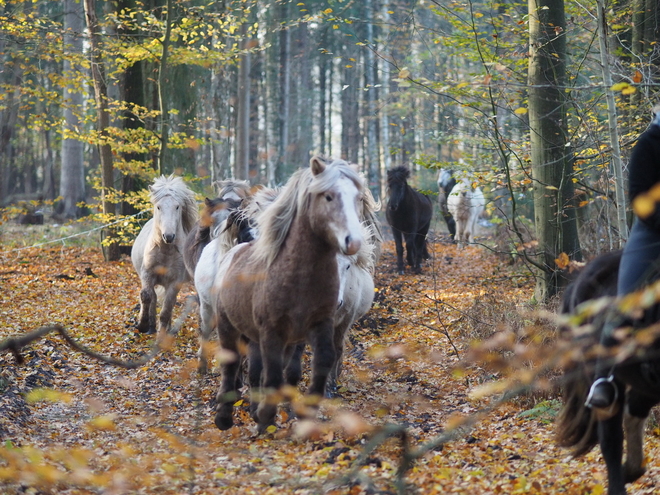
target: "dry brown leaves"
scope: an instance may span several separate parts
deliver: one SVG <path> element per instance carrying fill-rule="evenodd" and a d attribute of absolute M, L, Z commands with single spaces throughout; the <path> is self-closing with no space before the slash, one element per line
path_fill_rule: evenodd
<path fill-rule="evenodd" d="M 433 256 L 422 275 L 395 275 L 393 246 L 388 243 L 378 269 L 374 309 L 353 330 L 346 348 L 340 400 L 325 401 L 318 422 L 296 421 L 283 412 L 276 433 L 256 438 L 245 400 L 236 407 L 236 426 L 224 433 L 213 426 L 211 402 L 220 378 L 217 373 L 201 378 L 196 375 L 197 317 L 186 318 L 172 349 L 140 369 L 129 371 L 104 366 L 70 350 L 54 335 L 32 345 L 25 353 L 27 364 L 18 368 L 10 355 L 0 356 L 0 492 L 4 493 L 228 493 L 351 493 L 392 493 L 402 447 L 398 439 L 389 439 L 372 451 L 351 482 L 343 478 L 380 425 L 394 423 L 405 426 L 413 448 L 440 435 L 489 404 L 470 397 L 474 387 L 498 377 L 499 371 L 473 363 L 456 370 L 472 341 L 489 338 L 516 317 L 521 328 L 527 320 L 515 313 L 532 294 L 531 280 L 477 246 L 459 250 L 453 245 L 436 241 Z M 0 250 L 0 338 L 23 333 L 49 323 L 59 322 L 87 347 L 129 361 L 149 351 L 153 337 L 134 333 L 130 325 L 137 315 L 139 284 L 129 260 L 107 264 L 95 249 L 46 247 L 20 251 Z M 576 461 L 553 444 L 552 424 L 535 415 L 519 416 L 533 405 L 529 400 L 504 404 L 453 440 L 423 456 L 407 474 L 408 493 L 602 493 L 605 469 L 597 453 Z M 632 487 L 631 493 L 651 493 L 659 473 L 657 430 L 648 437 L 649 473 Z M 188 287 L 178 300 L 193 291 Z"/>

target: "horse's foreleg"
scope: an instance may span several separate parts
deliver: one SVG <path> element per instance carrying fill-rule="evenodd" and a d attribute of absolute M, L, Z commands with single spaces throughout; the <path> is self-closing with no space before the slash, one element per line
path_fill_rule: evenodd
<path fill-rule="evenodd" d="M 198 354 L 199 361 L 198 372 L 204 376 L 208 370 L 207 349 L 206 348 L 210 339 L 210 335 L 213 328 L 213 307 L 200 299 L 200 339 L 199 337 L 200 344 Z"/>
<path fill-rule="evenodd" d="M 598 423 L 598 433 L 601 451 L 607 467 L 608 481 L 608 495 L 622 495 L 626 493 L 622 466 L 623 448 L 623 408 L 622 399 L 621 397 L 619 403 L 614 406 L 619 408 L 615 415 L 608 419 Z"/>
<path fill-rule="evenodd" d="M 312 377 L 308 393 L 310 395 L 324 396 L 328 377 L 335 365 L 337 353 L 335 348 L 333 323 L 332 319 L 327 319 L 316 326 L 310 333 L 310 343 L 313 351 L 312 372 Z"/>
<path fill-rule="evenodd" d="M 333 338 L 335 351 L 335 361 L 326 383 L 326 397 L 332 397 L 337 395 L 337 381 L 341 372 L 345 337 L 353 321 L 343 321 L 347 319 L 345 318 L 335 325 Z"/>
<path fill-rule="evenodd" d="M 178 293 L 182 284 L 177 282 L 171 285 L 166 289 L 159 317 L 159 332 L 162 335 L 169 334 L 171 330 L 171 321 L 174 307 Z"/>
<path fill-rule="evenodd" d="M 279 390 L 283 382 L 283 370 L 284 344 L 279 337 L 268 335 L 261 339 L 260 346 L 262 360 L 264 365 L 263 390 L 264 396 L 261 400 L 257 409 L 258 423 L 258 432 L 261 433 L 269 426 L 274 424 L 277 410 L 277 401 L 270 395 Z"/>
<path fill-rule="evenodd" d="M 222 374 L 221 385 L 216 395 L 217 409 L 215 417 L 215 423 L 218 428 L 222 430 L 228 430 L 233 424 L 233 405 L 239 398 L 236 381 L 237 375 L 240 369 L 241 362 L 238 350 L 238 334 L 225 315 L 221 315 L 218 322 L 217 330 L 219 342 L 223 349 L 233 355 L 233 359 L 229 359 L 225 358 L 221 364 Z"/>
<path fill-rule="evenodd" d="M 259 344 L 249 340 L 248 347 L 248 380 L 250 399 L 249 411 L 253 420 L 258 423 L 257 409 L 261 395 L 261 384 L 263 367 L 263 363 Z"/>
<path fill-rule="evenodd" d="M 634 481 L 641 477 L 646 471 L 644 464 L 643 443 L 644 430 L 646 421 L 646 417 L 642 418 L 630 415 L 625 413 L 624 420 L 624 426 L 626 434 L 626 460 L 623 467 L 624 475 L 624 482 L 629 483 Z"/>
<path fill-rule="evenodd" d="M 141 306 L 138 325 L 137 323 L 137 328 L 140 332 L 152 334 L 156 332 L 156 301 L 157 297 L 153 285 L 143 286 L 143 287 L 140 293 L 140 300 Z"/>
<path fill-rule="evenodd" d="M 392 228 L 393 237 L 394 237 L 396 251 L 397 257 L 397 270 L 399 274 L 404 274 L 403 252 L 403 248 L 402 233 L 398 229 Z"/>
<path fill-rule="evenodd" d="M 632 482 L 641 477 L 645 472 L 643 446 L 645 424 L 647 418 L 656 402 L 655 400 L 637 393 L 633 389 L 628 392 L 628 400 L 626 413 L 624 417 L 624 424 L 626 440 L 626 460 L 623 467 L 624 475 L 624 481 L 628 483 Z"/>
<path fill-rule="evenodd" d="M 306 345 L 304 342 L 293 346 L 287 347 L 285 358 L 286 364 L 287 362 L 284 372 L 285 382 L 289 385 L 297 387 L 302 377 L 302 356 Z"/>
<path fill-rule="evenodd" d="M 418 254 L 416 248 L 416 233 L 408 233 L 404 236 L 406 244 L 406 260 L 408 265 L 415 269 L 417 268 L 417 262 Z"/>

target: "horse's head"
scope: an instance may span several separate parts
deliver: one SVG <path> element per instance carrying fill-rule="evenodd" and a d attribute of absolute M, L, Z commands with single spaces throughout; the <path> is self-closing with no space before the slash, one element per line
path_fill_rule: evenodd
<path fill-rule="evenodd" d="M 309 216 L 312 227 L 329 242 L 337 247 L 343 254 L 352 255 L 358 252 L 363 241 L 363 237 L 359 212 L 361 207 L 362 187 L 360 176 L 343 161 L 336 161 L 328 165 L 320 157 L 313 157 L 310 162 L 310 167 L 313 177 L 309 190 L 311 197 L 309 207 Z"/>
<path fill-rule="evenodd" d="M 161 238 L 166 244 L 170 244 L 174 242 L 179 231 L 182 217 L 182 207 L 173 196 L 169 195 L 164 197 L 155 205 L 154 212 L 154 218 L 155 224 L 160 233 Z"/>
<path fill-rule="evenodd" d="M 453 170 L 443 168 L 439 170 L 438 183 L 439 188 L 445 188 L 453 178 Z"/>
<path fill-rule="evenodd" d="M 184 239 L 197 220 L 198 210 L 194 194 L 186 185 L 180 177 L 171 176 L 167 177 L 161 176 L 154 181 L 149 187 L 151 201 L 154 206 L 154 235 L 158 235 L 165 243 L 170 244 L 175 242 L 177 238 Z"/>
<path fill-rule="evenodd" d="M 407 180 L 410 175 L 410 170 L 404 166 L 398 166 L 387 171 L 387 184 L 389 193 L 388 210 L 397 211 L 404 198 L 407 185 Z"/>
<path fill-rule="evenodd" d="M 234 210 L 238 208 L 241 204 L 241 200 L 218 198 L 213 199 L 205 198 L 205 204 L 200 221 L 200 226 L 207 227 L 214 229 L 222 223 L 230 214 Z"/>

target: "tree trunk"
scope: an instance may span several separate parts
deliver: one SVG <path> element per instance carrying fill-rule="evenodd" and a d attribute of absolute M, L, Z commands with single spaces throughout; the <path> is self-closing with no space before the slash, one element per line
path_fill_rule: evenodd
<path fill-rule="evenodd" d="M 574 208 L 569 207 L 573 200 L 572 163 L 572 151 L 566 139 L 566 102 L 564 96 L 566 54 L 564 0 L 529 0 L 530 36 L 530 52 L 528 77 L 529 89 L 529 113 L 532 175 L 534 182 L 535 223 L 539 245 L 540 259 L 535 260 L 540 272 L 537 277 L 536 296 L 538 302 L 545 301 L 559 291 L 568 282 L 554 261 L 562 251 L 575 259 L 581 259 Z"/>
<path fill-rule="evenodd" d="M 348 39 L 345 48 L 345 53 L 343 59 L 345 62 L 342 71 L 341 114 L 341 158 L 354 163 L 358 163 L 359 143 L 360 139 L 359 124 L 359 101 L 357 88 L 358 80 L 356 73 L 356 62 L 353 62 L 358 56 L 353 39 Z"/>
<path fill-rule="evenodd" d="M 123 99 L 128 104 L 123 113 L 123 129 L 138 129 L 143 128 L 144 124 L 133 111 L 132 106 L 142 107 L 146 106 L 143 69 L 144 62 L 138 60 L 126 68 L 123 81 Z M 146 187 L 145 181 L 138 176 L 123 171 L 121 178 L 121 187 L 123 196 L 128 193 L 138 191 Z M 147 157 L 145 153 L 132 153 L 124 153 L 123 159 L 127 162 L 137 161 L 146 163 Z M 138 212 L 136 207 L 130 202 L 122 201 L 120 211 L 122 215 L 132 215 Z M 117 4 L 117 11 L 123 9 L 134 10 L 138 8 L 135 0 L 123 0 Z M 121 29 L 120 34 L 129 37 L 137 36 L 137 31 Z"/>
<path fill-rule="evenodd" d="M 158 163 L 158 170 L 159 174 L 165 173 L 165 165 L 169 133 L 169 111 L 167 95 L 167 68 L 172 23 L 173 9 L 173 4 L 172 0 L 167 0 L 166 24 L 166 28 L 164 37 L 158 75 L 158 92 L 159 106 L 161 114 L 161 124 L 160 128 L 161 134 L 161 145 Z"/>
<path fill-rule="evenodd" d="M 60 213 L 66 219 L 77 218 L 81 215 L 77 204 L 85 200 L 85 179 L 83 155 L 83 142 L 77 138 L 82 127 L 80 116 L 83 112 L 83 94 L 75 85 L 76 78 L 68 77 L 73 82 L 63 89 L 63 114 L 64 119 L 61 158 L 61 167 L 59 195 L 63 198 L 63 207 Z M 65 53 L 78 54 L 83 52 L 83 46 L 84 14 L 82 5 L 74 0 L 65 0 L 64 7 L 64 35 L 63 39 Z M 63 68 L 63 74 L 68 74 L 75 70 L 68 57 L 64 57 Z"/>
<path fill-rule="evenodd" d="M 381 106 L 380 113 L 380 139 L 382 151 L 381 184 L 381 189 L 385 188 L 384 179 L 386 176 L 386 171 L 391 168 L 390 137 L 389 132 L 390 128 L 388 114 L 388 102 L 390 86 L 390 58 L 386 54 L 382 61 L 380 97 Z M 384 1 L 382 7 L 383 30 L 387 30 L 381 33 L 381 39 L 387 40 L 388 36 L 388 28 L 390 20 L 390 16 L 389 11 L 390 7 L 388 1 Z M 385 55 L 387 47 L 387 41 L 384 42 L 382 50 Z"/>
<path fill-rule="evenodd" d="M 279 41 L 279 107 L 278 123 L 279 125 L 279 138 L 278 163 L 276 171 L 276 181 L 282 182 L 285 175 L 285 168 L 288 164 L 289 158 L 288 147 L 289 149 L 289 122 L 290 88 L 290 55 L 291 35 L 288 27 L 284 27 L 280 30 Z M 282 2 L 278 7 L 280 23 L 286 23 L 288 20 L 288 2 Z"/>
<path fill-rule="evenodd" d="M 91 65 L 96 107 L 97 123 L 97 129 L 101 137 L 106 136 L 110 121 L 107 98 L 107 88 L 101 50 L 101 43 L 98 22 L 95 11 L 95 0 L 84 0 L 84 5 L 89 35 L 92 61 Z M 110 190 L 114 188 L 114 179 L 113 160 L 111 146 L 106 143 L 98 145 L 102 171 L 102 197 L 103 211 L 106 219 L 113 218 L 115 214 L 115 205 L 109 198 Z M 112 241 L 114 234 L 111 228 L 107 236 L 111 241 L 104 250 L 105 261 L 115 261 L 120 259 L 119 243 Z"/>
<path fill-rule="evenodd" d="M 366 120 L 367 136 L 366 148 L 367 152 L 368 180 L 369 186 L 373 195 L 377 198 L 381 196 L 380 186 L 381 182 L 380 177 L 380 163 L 378 149 L 377 117 L 376 102 L 377 98 L 376 77 L 376 62 L 374 53 L 375 49 L 373 20 L 375 11 L 373 7 L 373 0 L 366 0 L 365 5 L 367 17 L 366 28 L 366 62 L 365 66 L 366 74 Z"/>
<path fill-rule="evenodd" d="M 247 24 L 243 23 L 241 27 L 241 36 L 243 49 L 246 50 L 240 57 L 238 77 L 238 110 L 236 134 L 236 160 L 234 170 L 234 178 L 246 181 L 249 177 L 249 156 L 250 134 L 250 55 L 247 50 L 249 46 L 249 41 L 247 38 Z"/>
<path fill-rule="evenodd" d="M 605 11 L 603 0 L 597 0 L 597 7 L 599 26 L 599 34 L 600 56 L 608 110 L 608 125 L 612 151 L 611 155 L 615 186 L 615 193 L 619 238 L 619 247 L 623 247 L 628 237 L 628 228 L 626 218 L 626 202 L 624 188 L 623 170 L 619 142 L 619 137 L 617 123 L 617 112 L 615 100 L 613 92 L 611 88 L 612 84 L 612 80 L 609 63 L 610 56 L 607 41 L 607 27 Z"/>

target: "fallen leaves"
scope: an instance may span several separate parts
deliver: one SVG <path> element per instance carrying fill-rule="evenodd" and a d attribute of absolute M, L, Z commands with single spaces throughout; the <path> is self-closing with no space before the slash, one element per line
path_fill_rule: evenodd
<path fill-rule="evenodd" d="M 64 493 L 188 493 L 340 493 L 363 494 L 370 490 L 394 490 L 397 469 L 401 461 L 401 442 L 397 437 L 384 440 L 356 466 L 366 444 L 388 424 L 406 430 L 411 447 L 419 447 L 458 426 L 460 433 L 418 459 L 405 478 L 411 489 L 426 493 L 596 493 L 603 488 L 604 466 L 595 454 L 576 462 L 554 446 L 552 427 L 545 416 L 519 415 L 528 408 L 521 402 L 503 404 L 468 428 L 462 426 L 490 399 L 469 397 L 476 387 L 497 383 L 499 371 L 475 364 L 456 368 L 469 354 L 470 342 L 488 340 L 515 318 L 535 329 L 533 319 L 513 313 L 532 293 L 533 280 L 513 273 L 485 250 L 472 247 L 463 250 L 438 242 L 423 275 L 396 275 L 393 247 L 389 242 L 377 271 L 374 309 L 348 335 L 340 384 L 341 400 L 321 401 L 318 420 L 294 419 L 291 411 L 282 409 L 274 432 L 256 437 L 247 393 L 236 400 L 235 427 L 224 433 L 213 426 L 213 400 L 220 378 L 215 371 L 204 377 L 197 375 L 197 317 L 188 315 L 169 350 L 134 371 L 108 367 L 71 351 L 54 335 L 31 345 L 26 352 L 27 364 L 17 368 L 9 355 L 0 355 L 0 431 L 5 446 L 0 449 L 0 483 L 3 493 L 16 493 L 26 487 Z M 0 251 L 3 290 L 0 296 L 0 338 L 23 333 L 57 321 L 86 346 L 119 359 L 135 359 L 149 352 L 154 338 L 134 332 L 131 326 L 138 312 L 139 283 L 128 260 L 106 264 L 98 251 L 80 248 L 43 248 L 18 252 Z M 657 471 L 658 434 L 649 439 L 649 474 L 634 486 L 650 490 Z M 316 408 L 296 391 L 282 391 L 282 396 L 306 408 Z M 497 343 L 515 344 L 521 335 L 505 332 L 493 340 L 493 354 Z M 522 347 L 518 354 L 500 355 L 504 366 L 528 357 Z M 350 482 L 343 477 L 355 467 L 358 473 Z M 189 286 L 179 300 L 192 292 Z M 57 278 L 62 273 L 73 279 Z"/>

